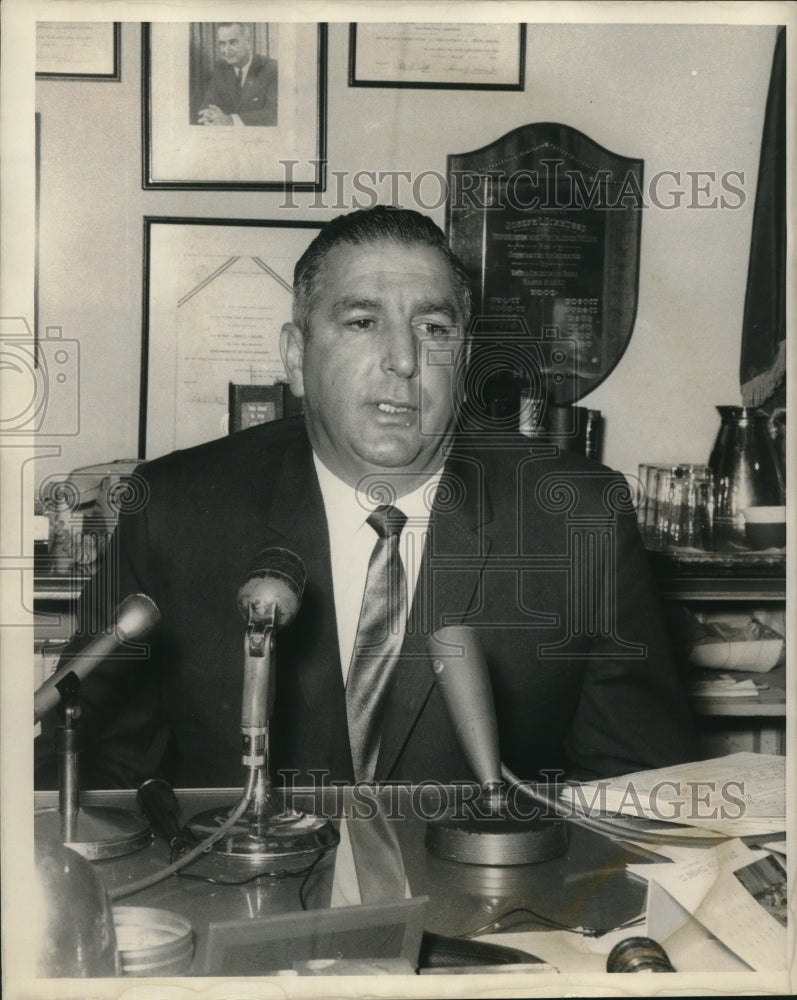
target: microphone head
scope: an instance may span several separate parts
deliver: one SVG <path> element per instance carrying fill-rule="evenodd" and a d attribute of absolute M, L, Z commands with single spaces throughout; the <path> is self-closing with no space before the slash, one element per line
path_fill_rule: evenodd
<path fill-rule="evenodd" d="M 429 636 L 428 645 L 434 676 L 463 751 L 480 784 L 484 786 L 501 783 L 501 771 L 497 725 L 491 684 L 485 655 L 476 630 L 468 626 L 456 625 L 439 628 Z"/>
<path fill-rule="evenodd" d="M 117 635 L 121 641 L 133 641 L 141 639 L 157 625 L 161 618 L 158 607 L 152 599 L 146 595 L 141 593 L 129 595 L 121 602 L 117 609 L 115 626 Z"/>
<path fill-rule="evenodd" d="M 301 559 L 291 550 L 276 547 L 266 549 L 258 554 L 248 575 L 238 592 L 238 608 L 246 621 L 269 624 L 276 630 L 283 628 L 292 622 L 299 609 L 306 579 L 306 569 Z"/>

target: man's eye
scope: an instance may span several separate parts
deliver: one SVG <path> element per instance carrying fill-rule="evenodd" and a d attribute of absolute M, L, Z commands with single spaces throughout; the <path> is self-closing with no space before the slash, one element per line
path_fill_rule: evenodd
<path fill-rule="evenodd" d="M 442 324 L 431 321 L 424 321 L 414 324 L 415 328 L 425 337 L 437 339 L 447 339 L 456 337 L 459 333 L 459 327 L 454 324 Z"/>
<path fill-rule="evenodd" d="M 358 318 L 348 321 L 347 325 L 352 328 L 358 331 L 366 331 L 372 329 L 375 324 L 374 319 L 362 317 L 363 318 Z"/>

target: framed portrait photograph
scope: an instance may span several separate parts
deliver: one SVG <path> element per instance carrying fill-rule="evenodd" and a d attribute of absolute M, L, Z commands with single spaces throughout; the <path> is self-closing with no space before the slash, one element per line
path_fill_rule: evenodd
<path fill-rule="evenodd" d="M 279 347 L 281 326 L 291 319 L 293 271 L 298 259 L 322 227 L 310 222 L 144 217 L 144 301 L 139 436 L 139 457 L 151 458 L 223 436 L 229 431 L 229 385 L 271 385 L 285 378 Z"/>
<path fill-rule="evenodd" d="M 91 79 L 113 81 L 120 81 L 120 22 L 92 22 L 86 21 L 72 22 L 36 21 L 36 42 L 35 73 L 37 78 L 76 79 Z"/>
<path fill-rule="evenodd" d="M 181 189 L 322 190 L 325 182 L 326 132 L 326 24 L 311 23 L 237 22 L 159 22 L 142 25 L 143 187 Z"/>
<path fill-rule="evenodd" d="M 524 89 L 526 24 L 403 22 L 399 23 L 354 23 L 350 25 L 349 86 L 520 91 Z"/>

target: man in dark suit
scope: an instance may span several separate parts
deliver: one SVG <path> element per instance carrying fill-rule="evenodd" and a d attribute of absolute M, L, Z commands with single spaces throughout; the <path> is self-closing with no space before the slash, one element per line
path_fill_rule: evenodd
<path fill-rule="evenodd" d="M 580 455 L 558 454 L 521 436 L 457 433 L 458 372 L 466 350 L 470 300 L 466 275 L 436 225 L 416 212 L 379 208 L 340 217 L 325 227 L 296 266 L 294 317 L 282 330 L 283 357 L 293 392 L 304 398 L 305 416 L 253 428 L 152 462 L 142 468 L 148 502 L 120 520 L 113 560 L 119 595 L 147 592 L 161 608 L 162 624 L 149 641 L 149 656 L 104 664 L 83 683 L 84 717 L 92 748 L 83 771 L 88 785 L 133 785 L 158 772 L 178 786 L 240 785 L 240 716 L 245 625 L 237 607 L 237 593 L 259 551 L 270 546 L 291 549 L 306 563 L 307 583 L 297 619 L 276 636 L 276 702 L 271 728 L 271 769 L 277 781 L 356 780 L 450 781 L 471 778 L 432 671 L 427 647 L 429 632 L 447 623 L 472 624 L 484 648 L 495 698 L 502 760 L 522 778 L 557 769 L 576 777 L 608 776 L 695 758 L 690 717 L 655 600 L 624 479 Z M 361 768 L 351 742 L 362 721 L 348 702 L 375 540 L 368 513 L 387 503 L 407 517 L 400 544 L 409 610 L 381 704 L 373 765 Z M 84 616 L 108 589 L 107 569 L 83 595 Z"/>
<path fill-rule="evenodd" d="M 199 114 L 199 124 L 212 126 L 276 126 L 278 117 L 278 84 L 277 61 L 254 52 L 250 27 L 241 23 L 220 23 L 217 28 L 217 47 L 220 58 L 216 65 Z"/>

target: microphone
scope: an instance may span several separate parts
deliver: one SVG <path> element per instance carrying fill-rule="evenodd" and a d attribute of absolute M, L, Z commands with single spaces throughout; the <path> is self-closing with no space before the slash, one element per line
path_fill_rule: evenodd
<path fill-rule="evenodd" d="M 259 553 L 246 579 L 239 589 L 237 600 L 239 610 L 248 624 L 245 645 L 241 727 L 244 745 L 243 762 L 247 767 L 265 766 L 267 753 L 266 742 L 267 729 L 273 706 L 275 683 L 272 667 L 273 634 L 290 624 L 298 613 L 306 579 L 306 571 L 302 560 L 292 551 L 281 548 L 268 548 Z"/>
<path fill-rule="evenodd" d="M 256 873 L 281 874 L 315 866 L 339 841 L 339 835 L 329 820 L 295 810 L 279 800 L 273 793 L 268 771 L 269 722 L 272 712 L 275 683 L 275 634 L 294 620 L 299 611 L 307 573 L 302 560 L 292 551 L 276 547 L 263 550 L 257 556 L 237 595 L 237 607 L 248 625 L 244 639 L 244 670 L 241 719 L 242 763 L 248 770 L 243 796 L 230 812 L 215 806 L 194 816 L 185 827 L 187 837 L 198 842 L 188 855 L 211 851 L 217 856 L 212 866 L 215 875 L 216 863 L 239 866 L 251 877 L 253 865 Z"/>
<path fill-rule="evenodd" d="M 488 787 L 502 784 L 498 734 L 493 695 L 483 649 L 473 628 L 459 625 L 442 627 L 430 636 L 429 647 L 432 658 L 432 668 L 458 739 L 468 762 L 481 785 Z"/>
<path fill-rule="evenodd" d="M 88 644 L 82 651 L 63 665 L 41 685 L 34 695 L 34 724 L 63 700 L 62 686 L 67 675 L 74 674 L 80 682 L 93 671 L 99 664 L 126 644 L 144 638 L 160 621 L 160 612 L 152 599 L 143 594 L 132 594 L 121 601 L 116 610 L 112 625 Z"/>
<path fill-rule="evenodd" d="M 470 814 L 463 815 L 456 807 L 428 825 L 426 841 L 429 850 L 445 860 L 480 865 L 495 866 L 529 864 L 559 856 L 567 850 L 567 839 L 563 821 L 519 812 L 508 796 L 503 782 L 496 715 L 486 659 L 477 633 L 471 626 L 444 626 L 431 634 L 428 644 L 434 675 L 462 750 L 481 787 L 481 794 L 470 806 Z"/>
<path fill-rule="evenodd" d="M 249 574 L 238 592 L 238 606 L 244 618 L 250 623 L 263 624 L 276 630 L 283 628 L 294 619 L 299 609 L 306 579 L 306 571 L 302 560 L 292 551 L 282 548 L 268 548 L 259 553 Z"/>

